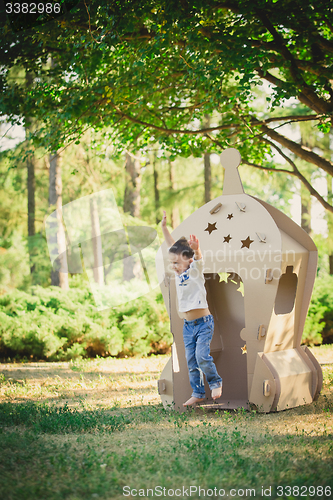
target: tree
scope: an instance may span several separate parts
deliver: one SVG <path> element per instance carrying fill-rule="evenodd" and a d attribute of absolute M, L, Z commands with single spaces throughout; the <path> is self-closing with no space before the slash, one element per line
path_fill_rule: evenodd
<path fill-rule="evenodd" d="M 140 200 L 141 198 L 140 194 L 141 184 L 141 163 L 140 152 L 138 151 L 134 154 L 126 151 L 125 168 L 126 178 L 124 200 L 124 212 L 128 212 L 131 216 L 135 217 L 139 217 L 140 213 Z"/>
<path fill-rule="evenodd" d="M 126 178 L 123 209 L 133 217 L 139 217 L 140 213 L 141 187 L 141 161 L 140 152 L 136 150 L 135 154 L 126 151 L 125 158 L 125 172 Z M 141 269 L 140 262 L 136 262 L 131 258 L 124 260 L 123 275 L 124 281 L 128 281 L 135 277 L 135 273 Z"/>
<path fill-rule="evenodd" d="M 175 178 L 175 167 L 169 156 L 168 160 L 169 174 L 169 192 L 171 196 L 173 196 L 178 187 Z M 179 212 L 179 208 L 177 207 L 173 207 L 171 211 L 171 218 L 170 223 L 173 228 L 176 228 L 180 223 Z"/>
<path fill-rule="evenodd" d="M 42 27 L 37 26 L 28 33 L 9 33 L 4 26 L 0 60 L 4 68 L 1 83 L 4 93 L 1 99 L 2 109 L 15 120 L 16 116 L 31 110 L 45 123 L 37 138 L 56 149 L 67 141 L 79 138 L 86 128 L 113 126 L 112 140 L 127 148 L 134 142 L 141 146 L 158 142 L 173 155 L 202 155 L 207 149 L 207 140 L 217 150 L 234 145 L 239 149 L 245 162 L 252 166 L 275 170 L 267 156 L 274 148 L 282 153 L 292 168 L 278 169 L 298 178 L 326 209 L 333 212 L 333 207 L 313 189 L 310 182 L 289 157 L 290 153 L 333 176 L 333 163 L 320 152 L 311 150 L 287 137 L 279 129 L 283 124 L 308 121 L 326 133 L 330 132 L 333 118 L 332 60 L 333 46 L 332 8 L 328 0 L 230 0 L 226 2 L 214 0 L 169 0 L 137 0 L 125 2 L 102 0 L 86 0 L 61 19 Z M 11 86 L 7 78 L 8 70 L 15 64 L 28 65 L 40 78 L 26 100 L 19 85 Z M 253 99 L 253 88 L 265 80 L 272 88 L 266 112 L 258 116 Z M 45 60 L 52 54 L 58 66 L 45 72 Z M 293 98 L 302 104 L 301 112 L 295 113 L 287 100 Z M 206 115 L 216 116 L 209 126 L 199 126 Z M 275 111 L 286 106 L 284 115 Z M 17 97 L 14 105 L 10 99 L 13 95 Z"/>
<path fill-rule="evenodd" d="M 35 202 L 35 191 L 36 187 L 35 176 L 35 161 L 34 152 L 30 150 L 27 154 L 26 164 L 27 168 L 27 209 L 28 243 L 30 262 L 30 269 L 31 277 L 33 278 L 35 269 L 34 256 L 36 254 L 35 241 L 36 230 L 35 225 L 35 213 L 36 209 Z M 25 116 L 25 127 L 28 144 L 31 142 L 31 136 L 33 133 L 33 124 L 30 116 Z M 27 72 L 26 71 L 25 80 L 27 92 L 29 92 L 33 84 L 33 77 L 31 73 Z"/>
<path fill-rule="evenodd" d="M 56 211 L 56 216 L 57 220 L 55 233 L 53 237 L 55 245 L 55 254 L 61 256 L 62 261 L 61 264 L 62 269 L 66 269 L 67 265 L 66 260 L 66 238 L 65 231 L 62 219 L 62 187 L 61 164 L 61 157 L 55 152 L 50 154 L 49 163 L 49 206 L 54 208 Z M 53 269 L 51 271 L 51 285 L 58 286 L 63 289 L 69 289 L 68 277 L 68 273 Z"/>
<path fill-rule="evenodd" d="M 210 156 L 210 152 L 206 151 L 204 153 L 204 173 L 205 193 L 204 202 L 206 203 L 210 201 L 211 199 L 211 167 Z M 210 123 L 210 117 L 206 114 L 205 119 L 204 127 L 209 127 Z"/>
<path fill-rule="evenodd" d="M 62 257 L 61 267 L 66 270 L 67 266 L 66 241 L 66 236 L 62 218 L 62 179 L 61 158 L 57 151 L 52 151 L 49 156 L 49 206 L 53 206 L 57 212 L 57 230 L 54 236 L 55 240 L 56 254 Z M 51 285 L 58 286 L 63 289 L 69 289 L 68 273 L 53 269 L 51 271 Z M 51 68 L 54 67 L 54 62 L 51 58 Z"/>
<path fill-rule="evenodd" d="M 160 209 L 160 202 L 159 181 L 159 174 L 157 166 L 157 155 L 155 150 L 153 153 L 152 162 L 153 168 L 154 190 L 154 199 L 155 217 L 156 225 L 157 225 L 161 222 L 160 213 L 159 215 Z"/>

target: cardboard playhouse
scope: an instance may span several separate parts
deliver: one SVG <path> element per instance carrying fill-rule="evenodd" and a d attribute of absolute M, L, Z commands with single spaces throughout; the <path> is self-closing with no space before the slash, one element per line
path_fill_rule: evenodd
<path fill-rule="evenodd" d="M 301 346 L 301 339 L 316 274 L 317 262 L 317 248 L 307 233 L 283 213 L 262 200 L 245 194 L 238 171 L 241 158 L 238 150 L 231 148 L 221 153 L 221 163 L 225 170 L 224 186 L 222 195 L 204 205 L 191 215 L 171 233 L 174 239 L 195 234 L 199 239 L 204 261 L 204 272 L 208 306 L 214 318 L 215 328 L 210 350 L 218 371 L 223 380 L 223 390 L 221 398 L 213 402 L 208 385 L 205 380 L 206 399 L 201 405 L 224 409 L 249 408 L 249 403 L 254 404 L 260 412 L 278 411 L 310 403 L 318 397 L 322 384 L 322 373 L 320 365 L 306 346 Z M 158 382 L 158 389 L 164 406 L 183 411 L 183 402 L 189 398 L 191 393 L 182 334 L 183 324 L 182 313 L 178 313 L 174 272 L 169 265 L 167 245 L 165 241 L 157 253 L 156 264 L 162 293 L 170 318 L 170 327 L 174 339 L 170 358 L 165 367 Z"/>

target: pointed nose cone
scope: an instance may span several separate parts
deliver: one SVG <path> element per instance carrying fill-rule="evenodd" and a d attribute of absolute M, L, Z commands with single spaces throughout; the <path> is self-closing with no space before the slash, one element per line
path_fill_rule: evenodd
<path fill-rule="evenodd" d="M 225 150 L 221 153 L 220 158 L 221 163 L 225 170 L 225 174 L 223 188 L 223 195 L 229 195 L 244 194 L 244 190 L 238 171 L 238 167 L 241 162 L 241 156 L 237 149 L 230 148 Z"/>

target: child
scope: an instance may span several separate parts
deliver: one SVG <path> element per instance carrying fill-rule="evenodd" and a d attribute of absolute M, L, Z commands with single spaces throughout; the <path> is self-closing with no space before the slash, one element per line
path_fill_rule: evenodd
<path fill-rule="evenodd" d="M 169 247 L 169 257 L 172 267 L 176 274 L 176 286 L 178 299 L 179 311 L 185 315 L 183 333 L 186 358 L 188 367 L 190 384 L 193 390 L 191 398 L 186 401 L 183 406 L 192 406 L 204 400 L 205 394 L 203 374 L 205 374 L 213 400 L 218 399 L 222 393 L 222 379 L 218 374 L 210 352 L 210 345 L 214 330 L 214 320 L 208 308 L 203 272 L 203 261 L 198 238 L 191 234 L 188 242 L 184 237 L 175 242 L 166 226 L 166 212 L 164 211 L 161 225 L 164 237 Z"/>

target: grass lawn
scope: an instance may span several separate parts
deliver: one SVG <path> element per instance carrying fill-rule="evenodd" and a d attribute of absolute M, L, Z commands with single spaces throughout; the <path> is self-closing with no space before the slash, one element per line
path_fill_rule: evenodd
<path fill-rule="evenodd" d="M 146 498 L 273 498 L 292 499 L 305 498 L 324 499 L 333 497 L 333 345 L 311 348 L 323 368 L 324 382 L 320 398 L 313 404 L 277 413 L 261 414 L 254 411 L 205 411 L 199 408 L 182 414 L 163 409 L 157 390 L 157 380 L 168 358 L 163 356 L 140 359 L 101 359 L 68 363 L 0 364 L 0 498 L 4 500 L 60 500 Z"/>

